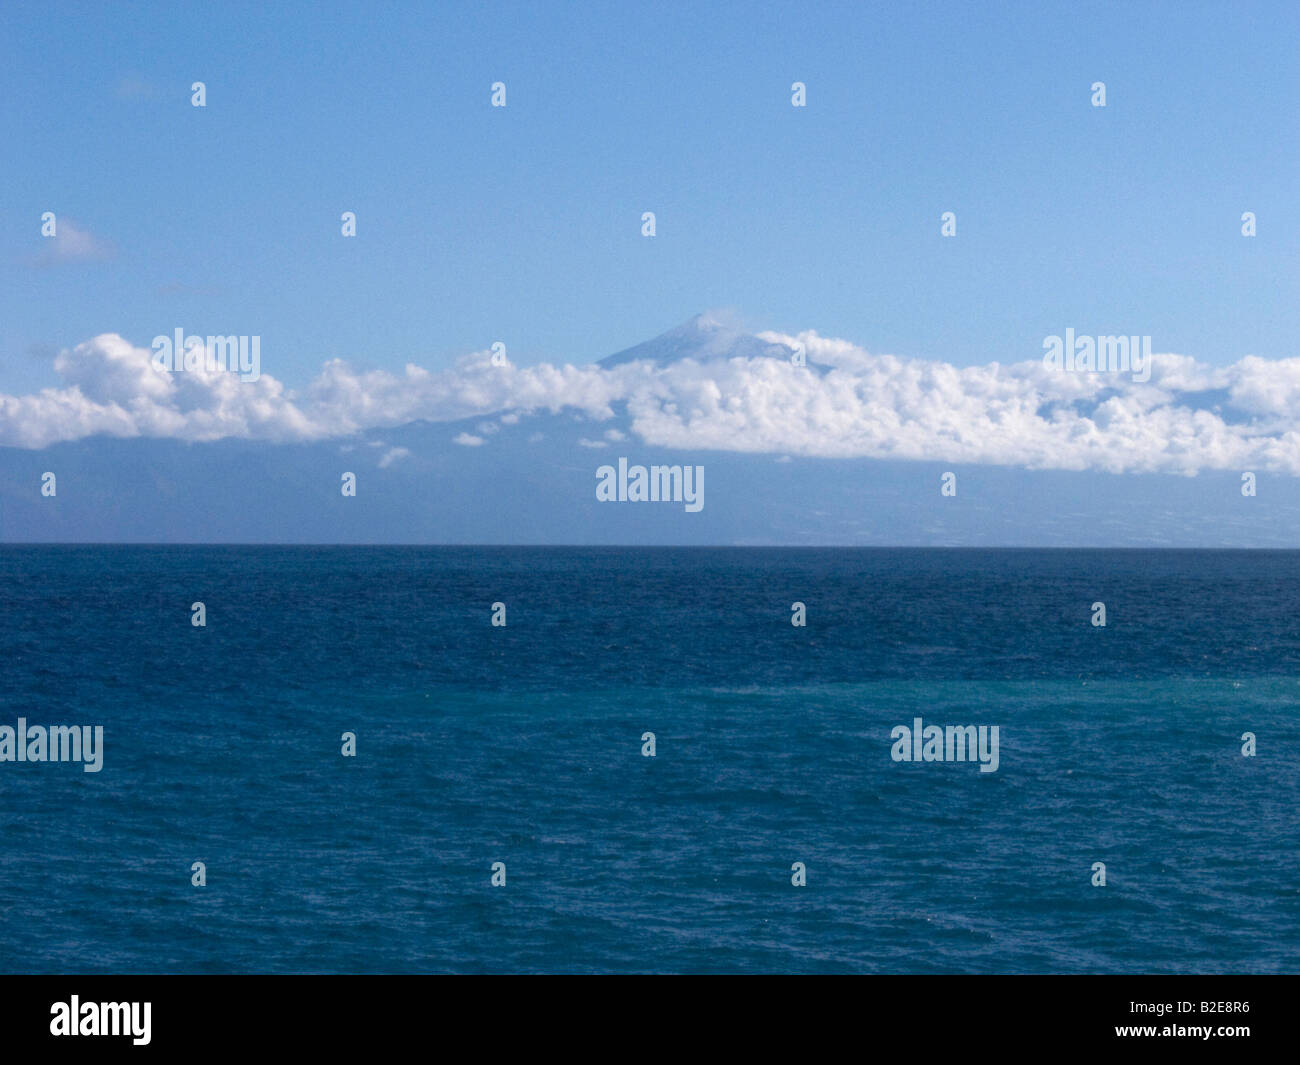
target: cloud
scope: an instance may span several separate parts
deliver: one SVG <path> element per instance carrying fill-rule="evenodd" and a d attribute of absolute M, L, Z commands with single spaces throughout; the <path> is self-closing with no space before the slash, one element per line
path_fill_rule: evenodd
<path fill-rule="evenodd" d="M 378 467 L 382 469 L 387 468 L 395 462 L 411 455 L 410 449 L 402 447 L 392 447 L 381 457 L 378 463 Z"/>
<path fill-rule="evenodd" d="M 112 247 L 97 238 L 88 231 L 77 226 L 72 220 L 59 216 L 54 221 L 54 236 L 42 237 L 44 247 L 34 260 L 35 265 L 45 267 L 66 263 L 99 261 L 112 257 Z"/>
<path fill-rule="evenodd" d="M 543 410 L 611 424 L 604 439 L 620 440 L 623 433 L 653 447 L 837 458 L 881 458 L 1052 469 L 1193 474 L 1208 469 L 1268 470 L 1300 476 L 1300 358 L 1272 360 L 1249 356 L 1227 367 L 1209 367 L 1181 354 L 1157 354 L 1145 384 L 1122 375 L 1055 372 L 1036 360 L 961 368 L 945 362 L 872 354 L 852 343 L 806 331 L 797 335 L 761 334 L 767 343 L 805 346 L 808 368 L 779 358 L 702 356 L 661 364 L 640 360 L 609 366 L 492 366 L 488 351 L 469 354 L 441 373 L 410 364 L 400 372 L 356 370 L 340 359 L 329 360 L 302 392 L 292 392 L 268 373 L 249 383 L 222 371 L 165 374 L 152 368 L 149 351 L 109 333 L 60 353 L 53 362 L 62 386 L 23 396 L 0 395 L 0 443 L 32 448 L 98 434 L 208 440 L 230 437 L 285 441 L 339 438 L 425 419 L 435 422 L 498 416 L 505 425 Z M 487 429 L 460 433 L 453 440 L 462 446 L 482 446 Z"/>

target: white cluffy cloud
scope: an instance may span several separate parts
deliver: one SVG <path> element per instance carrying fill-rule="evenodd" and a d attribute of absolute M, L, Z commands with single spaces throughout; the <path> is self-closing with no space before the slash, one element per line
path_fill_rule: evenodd
<path fill-rule="evenodd" d="M 34 261 L 36 266 L 50 266 L 63 263 L 88 262 L 110 258 L 112 254 L 111 246 L 67 218 L 60 217 L 56 219 L 54 236 L 42 238 L 43 248 Z"/>
<path fill-rule="evenodd" d="M 766 343 L 803 344 L 812 369 L 777 358 L 687 357 L 663 366 L 640 360 L 613 366 L 494 366 L 487 351 L 467 355 L 446 371 L 433 372 L 409 363 L 402 372 L 358 371 L 342 360 L 330 360 L 304 390 L 295 393 L 266 372 L 255 382 L 218 370 L 166 374 L 153 369 L 150 351 L 107 333 L 59 354 L 54 363 L 62 386 L 23 396 L 0 395 L 0 444 L 33 448 L 98 434 L 208 440 L 234 436 L 287 442 L 331 438 L 423 419 L 442 422 L 502 413 L 501 423 L 514 424 L 521 414 L 569 412 L 598 422 L 615 420 L 618 404 L 627 411 L 604 438 L 619 441 L 625 433 L 649 446 L 807 456 L 884 458 L 1079 470 L 1193 473 L 1210 469 L 1262 469 L 1300 474 L 1300 358 L 1269 360 L 1252 356 L 1218 369 L 1179 354 L 1156 354 L 1146 383 L 1124 375 L 1056 372 L 1036 360 L 962 368 L 944 362 L 874 355 L 848 342 L 808 331 L 796 335 L 760 334 Z M 456 436 L 462 446 L 490 446 L 491 429 Z"/>

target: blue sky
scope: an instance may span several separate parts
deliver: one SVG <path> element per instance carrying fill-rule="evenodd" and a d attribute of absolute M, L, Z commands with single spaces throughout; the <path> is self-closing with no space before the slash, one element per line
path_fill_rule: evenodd
<path fill-rule="evenodd" d="M 969 365 L 1037 358 L 1043 336 L 1064 331 L 1151 334 L 1156 348 L 1223 366 L 1251 353 L 1274 359 L 1300 355 L 1300 220 L 1297 216 L 1300 6 L 1293 4 L 764 5 L 760 4 L 55 5 L 4 9 L 0 61 L 0 393 L 21 394 L 57 384 L 48 355 L 109 331 L 142 346 L 170 330 L 261 335 L 263 370 L 296 388 L 333 357 L 394 372 L 410 360 L 434 370 L 501 339 L 516 364 L 587 362 L 645 339 L 708 307 L 736 307 L 752 327 L 844 337 L 869 350 Z M 49 209 L 89 234 L 104 256 L 41 266 L 40 214 Z M 339 236 L 341 211 L 358 212 L 358 238 Z M 957 238 L 938 236 L 942 211 L 958 213 Z M 807 82 L 808 108 L 790 107 L 792 81 Z M 489 107 L 489 86 L 506 82 L 508 107 Z M 1091 108 L 1089 85 L 1106 82 L 1108 107 Z M 1258 214 L 1259 236 L 1240 236 L 1242 211 Z M 207 108 L 190 107 L 192 81 L 207 83 Z M 658 236 L 640 236 L 642 211 L 657 213 Z"/>

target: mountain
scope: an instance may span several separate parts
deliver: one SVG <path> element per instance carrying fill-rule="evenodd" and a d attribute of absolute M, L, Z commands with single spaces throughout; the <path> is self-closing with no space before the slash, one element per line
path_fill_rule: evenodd
<path fill-rule="evenodd" d="M 197 444 L 168 439 L 94 437 L 34 450 L 0 447 L 0 542 L 181 542 L 990 546 L 1296 546 L 1300 519 L 1300 479 L 1267 478 L 1257 498 L 1242 498 L 1238 472 L 1224 471 L 1194 477 L 1045 471 L 945 463 L 822 458 L 700 450 L 680 451 L 642 443 L 625 408 L 615 405 L 613 418 L 598 421 L 566 410 L 485 414 L 452 422 L 421 422 L 311 443 L 276 444 L 237 439 Z M 643 359 L 662 367 L 678 359 L 788 358 L 790 352 L 703 314 L 655 338 L 602 360 L 605 368 Z M 630 464 L 704 466 L 704 508 L 692 514 L 680 503 L 598 502 L 597 468 L 617 465 L 621 456 Z M 41 478 L 47 470 L 57 475 L 57 496 L 41 496 Z M 941 474 L 957 473 L 957 496 L 940 495 Z M 342 474 L 356 474 L 356 497 L 340 494 Z"/>
<path fill-rule="evenodd" d="M 705 313 L 695 316 L 686 322 L 654 338 L 599 360 L 598 365 L 608 368 L 640 360 L 648 361 L 661 367 L 685 358 L 701 361 L 734 358 L 773 358 L 788 359 L 793 350 L 782 344 L 769 343 L 745 332 L 717 316 Z"/>

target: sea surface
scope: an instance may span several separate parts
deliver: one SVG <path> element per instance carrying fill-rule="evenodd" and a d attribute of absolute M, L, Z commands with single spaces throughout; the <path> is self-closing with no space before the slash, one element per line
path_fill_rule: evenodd
<path fill-rule="evenodd" d="M 103 725 L 104 765 L 94 774 L 77 764 L 0 762 L 0 972 L 317 972 L 1300 972 L 1300 552 L 1201 551 L 130 546 L 0 547 L 0 725 Z M 924 723 L 999 726 L 999 764 L 893 761 L 892 728 Z M 805 603 L 807 627 L 791 625 L 793 602 Z M 356 757 L 342 756 L 343 733 L 356 734 Z M 191 884 L 194 862 L 206 863 L 206 886 Z M 1094 602 L 1105 602 L 1107 626 L 1092 625 Z M 206 627 L 191 624 L 193 602 L 205 604 Z M 1244 732 L 1256 735 L 1257 755 L 1242 756 Z M 792 885 L 794 862 L 804 863 L 807 886 Z"/>

